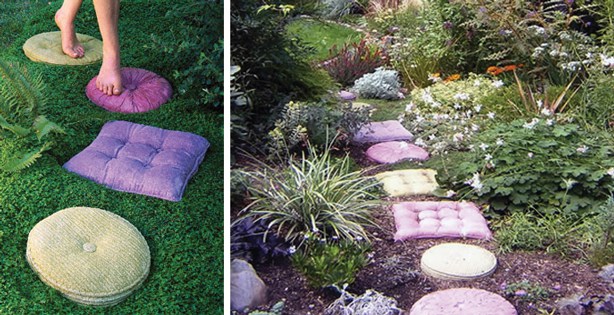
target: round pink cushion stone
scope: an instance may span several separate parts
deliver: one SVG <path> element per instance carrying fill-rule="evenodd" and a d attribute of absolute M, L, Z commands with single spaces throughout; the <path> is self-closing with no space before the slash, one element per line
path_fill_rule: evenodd
<path fill-rule="evenodd" d="M 130 113 L 138 113 L 145 112 L 156 109 L 169 100 L 172 95 L 172 89 L 170 83 L 162 77 L 154 73 L 147 70 L 135 68 L 121 68 L 123 91 L 120 95 L 109 96 L 103 93 L 96 88 L 97 75 L 89 82 L 86 88 L 86 95 L 95 104 L 111 112 Z"/>
<path fill-rule="evenodd" d="M 429 294 L 423 297 L 414 304 L 410 311 L 410 315 L 461 315 L 478 314 L 501 315 L 516 315 L 517 313 L 513 305 L 502 297 L 494 293 L 480 289 L 464 288 L 457 288 L 438 291 Z"/>
<path fill-rule="evenodd" d="M 429 159 L 428 152 L 421 148 L 415 145 L 400 141 L 391 141 L 376 144 L 367 149 L 366 154 L 369 158 L 379 163 L 386 164 L 391 164 L 408 159 L 420 160 L 420 161 Z"/>

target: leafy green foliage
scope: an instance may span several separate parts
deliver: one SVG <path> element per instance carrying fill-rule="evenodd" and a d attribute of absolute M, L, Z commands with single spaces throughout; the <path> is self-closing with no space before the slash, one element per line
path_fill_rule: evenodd
<path fill-rule="evenodd" d="M 294 267 L 306 277 L 308 281 L 313 287 L 322 288 L 333 286 L 341 288 L 354 282 L 357 272 L 364 267 L 368 263 L 367 252 L 371 249 L 367 242 L 356 242 L 351 240 L 322 242 L 319 240 L 310 240 L 307 245 L 292 256 L 292 262 Z"/>
<path fill-rule="evenodd" d="M 610 135 L 605 133 L 591 133 L 584 131 L 574 124 L 558 124 L 552 119 L 546 120 L 535 118 L 529 122 L 517 120 L 505 125 L 498 125 L 479 134 L 473 141 L 473 151 L 450 154 L 427 162 L 432 167 L 438 169 L 438 181 L 460 192 L 461 196 L 479 200 L 489 204 L 489 215 L 501 211 L 509 212 L 533 210 L 542 214 L 559 213 L 581 215 L 607 198 L 612 187 L 612 173 L 614 169 L 612 139 Z"/>
<path fill-rule="evenodd" d="M 524 301 L 531 302 L 535 302 L 539 301 L 546 300 L 550 297 L 550 293 L 548 289 L 543 287 L 538 283 L 534 283 L 527 280 L 522 281 L 510 283 L 505 285 L 504 294 L 510 297 L 516 297 Z"/>
<path fill-rule="evenodd" d="M 283 157 L 289 153 L 304 150 L 308 142 L 318 148 L 324 148 L 333 138 L 335 149 L 344 149 L 349 146 L 353 134 L 369 121 L 368 110 L 354 108 L 349 104 L 334 102 L 330 104 L 320 103 L 288 102 L 285 107 L 280 119 L 275 122 L 275 129 L 269 132 L 270 141 L 267 142 L 267 149 L 269 156 Z"/>
<path fill-rule="evenodd" d="M 240 173 L 245 178 L 251 202 L 244 210 L 247 216 L 254 217 L 256 221 L 265 219 L 268 223 L 268 228 L 292 242 L 299 241 L 309 233 L 322 233 L 323 237 L 336 237 L 346 240 L 352 240 L 358 237 L 369 239 L 364 226 L 374 225 L 370 218 L 370 212 L 378 204 L 369 189 L 377 185 L 376 181 L 364 176 L 363 171 L 350 171 L 350 157 L 346 156 L 338 160 L 333 157 L 329 149 L 317 154 L 314 148 L 310 148 L 311 156 L 306 156 L 304 152 L 299 160 L 289 156 L 282 169 L 262 162 L 256 161 L 256 166 Z"/>
<path fill-rule="evenodd" d="M 366 40 L 362 39 L 359 43 L 347 43 L 339 50 L 337 46 L 333 45 L 329 52 L 330 58 L 321 65 L 335 81 L 345 86 L 353 85 L 354 81 L 366 74 L 372 72 L 377 68 L 385 64 L 385 58 L 382 50 L 378 47 L 370 47 Z"/>
<path fill-rule="evenodd" d="M 223 104 L 223 86 L 224 82 L 223 67 L 223 2 L 206 0 L 190 1 L 175 1 L 172 9 L 166 12 L 166 18 L 177 22 L 170 31 L 152 35 L 155 45 L 149 46 L 150 50 L 162 51 L 169 57 L 174 59 L 175 65 L 173 76 L 179 83 L 176 88 L 179 93 L 197 101 L 200 106 L 208 105 L 221 108 Z M 205 34 L 216 34 L 212 36 L 205 36 Z"/>
<path fill-rule="evenodd" d="M 0 169 L 11 172 L 18 171 L 32 165 L 41 155 L 45 151 L 51 147 L 52 142 L 48 140 L 43 141 L 51 132 L 58 133 L 65 133 L 61 127 L 41 114 L 46 105 L 46 99 L 44 95 L 45 86 L 40 75 L 36 76 L 31 76 L 26 69 L 16 64 L 10 64 L 0 60 L 0 136 L 2 152 L 0 156 Z M 9 142 L 17 143 L 16 147 Z"/>

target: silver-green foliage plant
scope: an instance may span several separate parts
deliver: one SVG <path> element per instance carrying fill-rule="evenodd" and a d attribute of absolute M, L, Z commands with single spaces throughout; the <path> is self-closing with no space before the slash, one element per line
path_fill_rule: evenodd
<path fill-rule="evenodd" d="M 52 141 L 48 140 L 50 133 L 64 133 L 63 129 L 42 114 L 46 105 L 46 99 L 44 95 L 45 86 L 40 75 L 34 75 L 29 73 L 26 68 L 0 60 L 0 170 L 9 171 L 17 171 L 30 166 L 47 150 L 52 146 Z"/>
<path fill-rule="evenodd" d="M 301 158 L 289 157 L 280 168 L 278 164 L 273 166 L 260 162 L 249 170 L 242 171 L 251 201 L 243 210 L 247 216 L 251 216 L 258 220 L 267 220 L 269 229 L 275 229 L 276 233 L 289 241 L 301 241 L 311 233 L 320 233 L 323 238 L 335 237 L 352 240 L 358 237 L 369 239 L 365 227 L 374 224 L 370 217 L 371 211 L 377 204 L 371 189 L 378 183 L 363 175 L 364 171 L 350 171 L 350 158 L 346 156 L 340 159 L 333 158 L 329 149 L 318 154 L 312 146 L 308 157 L 304 152 Z"/>
<path fill-rule="evenodd" d="M 364 98 L 368 98 L 392 100 L 400 98 L 400 91 L 401 85 L 399 81 L 398 72 L 395 70 L 388 70 L 382 67 L 378 67 L 375 72 L 366 74 L 357 80 L 355 82 L 352 90 Z"/>
<path fill-rule="evenodd" d="M 326 308 L 324 315 L 369 315 L 373 314 L 386 315 L 394 315 L 403 314 L 403 310 L 397 307 L 397 303 L 395 299 L 384 295 L 376 291 L 368 290 L 363 294 L 359 296 L 355 296 L 343 289 L 341 296 Z"/>

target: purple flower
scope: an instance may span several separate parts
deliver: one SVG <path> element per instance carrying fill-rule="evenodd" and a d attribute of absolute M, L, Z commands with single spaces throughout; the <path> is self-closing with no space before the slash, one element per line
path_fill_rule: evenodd
<path fill-rule="evenodd" d="M 447 30 L 452 29 L 453 25 L 453 23 L 449 21 L 445 21 L 443 24 L 443 28 Z"/>
<path fill-rule="evenodd" d="M 504 283 L 501 283 L 499 288 L 501 289 L 499 290 L 505 291 L 507 289 L 507 285 L 506 282 L 502 282 Z"/>
<path fill-rule="evenodd" d="M 573 5 L 574 1 L 575 0 L 565 0 L 565 3 L 569 6 Z"/>
<path fill-rule="evenodd" d="M 526 291 L 521 289 L 522 290 L 517 290 L 515 293 L 516 296 L 526 296 L 527 294 L 527 292 Z"/>

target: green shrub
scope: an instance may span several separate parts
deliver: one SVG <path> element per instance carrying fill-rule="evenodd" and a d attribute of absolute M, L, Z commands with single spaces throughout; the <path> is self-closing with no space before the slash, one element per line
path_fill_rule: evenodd
<path fill-rule="evenodd" d="M 350 104 L 335 102 L 331 104 L 318 103 L 290 102 L 285 106 L 280 118 L 275 123 L 275 127 L 268 135 L 270 140 L 267 144 L 267 151 L 270 156 L 284 157 L 288 152 L 296 152 L 305 149 L 308 143 L 318 148 L 324 148 L 334 138 L 334 147 L 341 150 L 349 147 L 352 136 L 357 130 L 369 121 L 368 110 L 352 108 Z"/>
<path fill-rule="evenodd" d="M 290 99 L 299 100 L 309 100 L 316 99 L 335 84 L 324 71 L 315 69 L 306 61 L 309 57 L 309 52 L 301 43 L 287 36 L 285 28 L 291 17 L 274 9 L 259 10 L 262 4 L 255 0 L 239 0 L 231 2 L 231 64 L 240 67 L 242 75 L 235 77 L 235 84 L 239 85 L 251 100 L 249 106 L 234 107 L 232 111 L 233 121 L 238 122 L 247 132 L 246 137 L 233 138 L 233 148 L 261 147 L 266 134 L 271 130 L 283 107 Z"/>
<path fill-rule="evenodd" d="M 593 244 L 588 252 L 590 262 L 596 267 L 600 267 L 608 264 L 614 261 L 614 197 L 610 196 L 610 198 L 599 207 L 596 216 L 593 220 L 595 228 L 593 229 L 598 235 L 598 240 Z"/>
<path fill-rule="evenodd" d="M 295 268 L 304 275 L 312 286 L 318 288 L 322 288 L 334 286 L 338 288 L 342 288 L 354 282 L 358 271 L 367 265 L 368 260 L 367 253 L 371 247 L 365 242 L 357 242 L 352 240 L 336 241 L 331 241 L 309 240 L 307 245 L 292 255 L 292 263 Z"/>
<path fill-rule="evenodd" d="M 599 74 L 588 79 L 583 86 L 582 95 L 583 104 L 573 109 L 572 113 L 574 117 L 588 128 L 602 130 L 610 130 L 614 125 L 614 107 L 612 106 L 612 99 L 614 99 L 614 80 L 611 75 Z"/>
<path fill-rule="evenodd" d="M 382 67 L 375 69 L 374 73 L 367 73 L 355 81 L 352 91 L 355 92 L 364 98 L 378 99 L 395 100 L 401 98 L 402 95 L 400 91 L 401 87 L 399 80 L 398 72 L 395 70 L 388 70 Z"/>
<path fill-rule="evenodd" d="M 64 133 L 63 129 L 43 115 L 46 105 L 46 98 L 44 92 L 45 85 L 40 75 L 30 74 L 27 69 L 16 64 L 10 64 L 0 60 L 0 170 L 11 171 L 17 171 L 30 166 L 41 156 L 43 152 L 51 148 L 53 142 L 49 139 L 51 133 Z"/>
<path fill-rule="evenodd" d="M 338 160 L 333 157 L 328 149 L 319 154 L 311 147 L 311 156 L 306 156 L 304 151 L 300 159 L 289 157 L 283 169 L 260 162 L 253 170 L 242 172 L 247 181 L 247 186 L 251 202 L 244 210 L 247 216 L 251 216 L 257 220 L 266 220 L 270 229 L 275 228 L 276 233 L 290 241 L 299 241 L 309 233 L 321 233 L 324 238 L 335 237 L 346 240 L 352 240 L 358 237 L 369 239 L 365 227 L 374 224 L 370 218 L 371 210 L 378 204 L 369 189 L 377 185 L 373 179 L 364 176 L 363 171 L 349 171 L 351 160 L 348 155 Z"/>
<path fill-rule="evenodd" d="M 438 181 L 460 192 L 461 196 L 482 201 L 489 204 L 489 215 L 499 211 L 528 211 L 533 210 L 545 214 L 561 212 L 570 215 L 582 215 L 608 197 L 613 183 L 614 167 L 612 137 L 606 133 L 588 133 L 574 124 L 560 124 L 551 119 L 546 120 L 535 118 L 531 121 L 516 120 L 508 124 L 494 126 L 473 138 L 471 151 L 451 154 L 427 161 L 427 165 L 438 169 Z"/>

